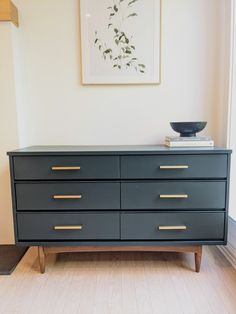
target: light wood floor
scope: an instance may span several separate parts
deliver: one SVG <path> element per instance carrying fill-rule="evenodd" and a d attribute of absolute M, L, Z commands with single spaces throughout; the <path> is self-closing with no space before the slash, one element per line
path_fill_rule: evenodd
<path fill-rule="evenodd" d="M 236 314 L 236 272 L 217 248 L 204 248 L 201 272 L 198 274 L 193 271 L 194 267 L 193 254 L 163 253 L 74 253 L 54 255 L 48 255 L 47 260 L 46 273 L 43 275 L 38 272 L 37 253 L 36 248 L 31 248 L 11 276 L 0 276 L 0 314 L 13 313 L 17 314 L 56 313 L 71 314 L 75 313 L 84 314 L 160 314 L 197 313 L 201 314 L 208 313 L 224 314 L 229 313 Z"/>

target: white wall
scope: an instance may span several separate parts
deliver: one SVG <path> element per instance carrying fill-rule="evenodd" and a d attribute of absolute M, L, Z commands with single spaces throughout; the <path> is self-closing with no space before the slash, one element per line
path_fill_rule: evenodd
<path fill-rule="evenodd" d="M 222 91 L 221 79 L 224 63 L 224 54 L 220 48 L 225 35 L 225 3 L 229 0 L 163 0 L 162 86 L 145 86 L 81 87 L 80 82 L 80 54 L 79 31 L 79 15 L 78 0 L 14 0 L 20 12 L 20 27 L 16 32 L 15 37 L 16 47 L 15 51 L 23 69 L 18 71 L 18 82 L 17 94 L 19 118 L 19 133 L 21 146 L 36 144 L 147 144 L 161 142 L 166 134 L 171 133 L 168 121 L 179 120 L 208 120 L 208 127 L 205 132 L 213 135 L 218 142 L 222 141 L 219 137 L 217 131 L 217 110 L 221 105 L 222 99 L 220 95 Z"/>
<path fill-rule="evenodd" d="M 103 86 L 83 87 L 80 83 L 79 0 L 14 0 L 19 10 L 20 27 L 11 29 L 6 35 L 6 49 L 1 51 L 4 41 L 0 42 L 0 53 L 6 52 L 6 57 L 0 59 L 0 89 L 7 83 L 6 96 L 0 94 L 1 108 L 1 138 L 0 146 L 1 154 L 1 190 L 0 198 L 3 203 L 0 208 L 0 242 L 12 241 L 12 225 L 7 163 L 5 151 L 17 146 L 15 101 L 14 93 L 16 93 L 18 120 L 18 131 L 20 146 L 40 144 L 151 144 L 162 142 L 165 135 L 172 133 L 168 121 L 179 120 L 208 120 L 208 126 L 205 133 L 213 135 L 219 145 L 225 142 L 225 118 L 227 114 L 225 107 L 227 88 L 225 79 L 227 75 L 227 39 L 230 27 L 226 24 L 229 13 L 228 0 L 163 0 L 162 55 L 162 84 L 158 86 Z M 13 66 L 16 83 L 14 89 Z M 6 72 L 9 77 L 4 81 Z M 2 29 L 8 24 L 2 23 Z"/>
<path fill-rule="evenodd" d="M 6 155 L 6 152 L 15 148 L 18 146 L 17 133 L 16 108 L 15 93 L 14 70 L 12 50 L 12 30 L 13 26 L 9 22 L 0 23 L 0 243 L 14 243 L 13 229 L 10 185 L 9 174 L 8 159 Z"/>

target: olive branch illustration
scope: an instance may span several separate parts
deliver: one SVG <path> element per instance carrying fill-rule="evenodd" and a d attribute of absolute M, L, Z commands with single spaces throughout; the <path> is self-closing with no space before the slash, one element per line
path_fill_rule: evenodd
<path fill-rule="evenodd" d="M 142 63 L 140 63 L 136 55 L 136 48 L 133 42 L 133 36 L 131 35 L 129 36 L 124 30 L 124 24 L 128 19 L 137 17 L 139 15 L 132 9 L 139 0 L 112 0 L 111 5 L 107 7 L 108 15 L 108 20 L 107 29 L 111 32 L 115 49 L 113 49 L 107 45 L 107 43 L 102 41 L 97 30 L 95 31 L 95 35 L 94 46 L 98 48 L 104 61 L 111 60 L 112 62 L 113 68 L 120 70 L 125 69 L 134 69 L 141 74 L 145 73 L 146 66 Z"/>

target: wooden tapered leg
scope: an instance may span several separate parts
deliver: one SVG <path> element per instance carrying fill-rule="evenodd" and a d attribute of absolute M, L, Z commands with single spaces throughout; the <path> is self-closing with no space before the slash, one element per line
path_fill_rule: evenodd
<path fill-rule="evenodd" d="M 200 271 L 201 264 L 202 252 L 202 246 L 199 246 L 197 249 L 196 253 L 195 251 L 195 268 L 197 273 L 201 272 Z"/>
<path fill-rule="evenodd" d="M 44 248 L 42 246 L 38 246 L 38 255 L 39 263 L 40 271 L 42 274 L 45 273 L 45 255 Z"/>
<path fill-rule="evenodd" d="M 202 246 L 144 246 L 71 246 L 59 247 L 61 246 L 55 247 L 47 247 L 39 246 L 38 249 L 39 264 L 41 273 L 45 273 L 45 258 L 46 254 L 54 253 L 71 252 L 106 252 L 129 251 L 147 251 L 152 252 L 150 251 L 170 252 L 174 252 L 195 253 L 195 268 L 196 272 L 200 272 L 202 252 Z"/>

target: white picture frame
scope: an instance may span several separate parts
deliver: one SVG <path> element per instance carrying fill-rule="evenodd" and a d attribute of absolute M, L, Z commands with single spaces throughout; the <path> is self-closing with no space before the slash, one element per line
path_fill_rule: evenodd
<path fill-rule="evenodd" d="M 161 0 L 80 0 L 80 20 L 82 64 L 82 84 L 160 84 L 161 80 Z"/>

